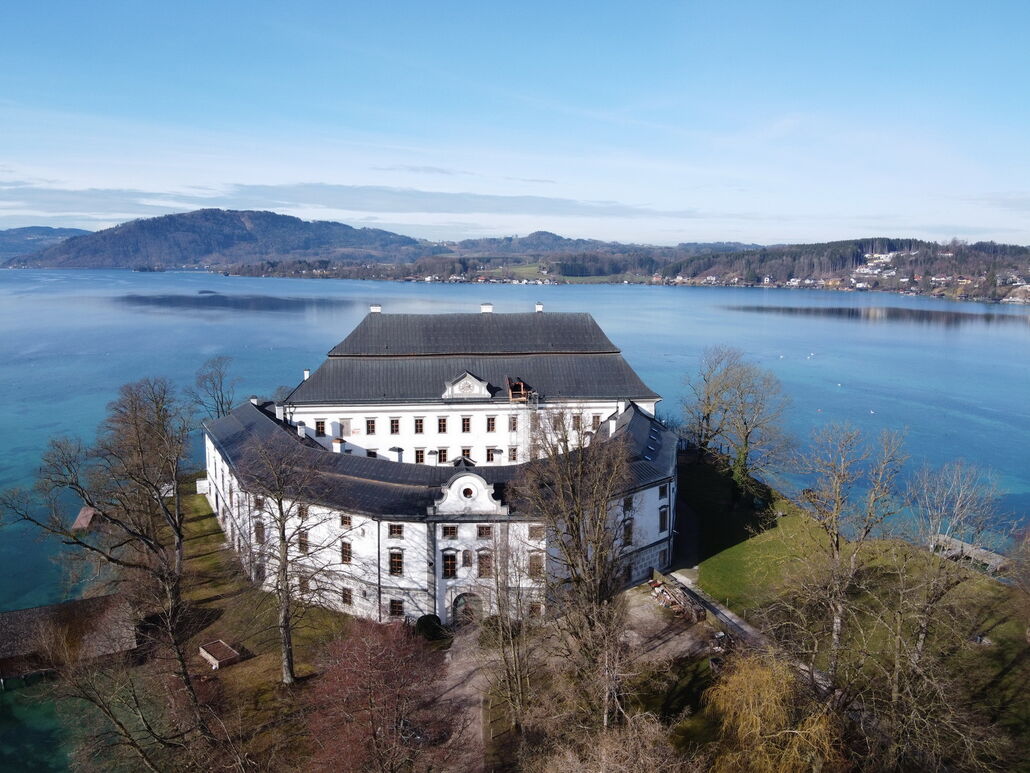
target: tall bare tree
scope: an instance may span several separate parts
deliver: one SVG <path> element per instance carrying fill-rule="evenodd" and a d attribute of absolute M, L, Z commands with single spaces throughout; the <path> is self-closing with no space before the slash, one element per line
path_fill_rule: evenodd
<path fill-rule="evenodd" d="M 235 393 L 239 380 L 231 374 L 232 357 L 221 355 L 207 360 L 196 373 L 194 386 L 186 390 L 187 397 L 203 412 L 210 418 L 220 418 L 229 414 L 234 406 L 236 397 Z"/>

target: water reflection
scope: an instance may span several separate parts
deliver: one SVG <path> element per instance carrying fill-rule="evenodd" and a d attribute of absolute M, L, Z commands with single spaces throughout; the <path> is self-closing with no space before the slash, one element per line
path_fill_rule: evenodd
<path fill-rule="evenodd" d="M 130 294 L 115 297 L 115 302 L 132 307 L 169 310 L 214 311 L 283 312 L 291 313 L 319 310 L 335 310 L 356 305 L 357 301 L 351 299 L 324 297 L 284 297 L 264 295 L 227 295 L 208 290 L 202 290 L 195 294 L 156 294 L 152 295 Z"/>
<path fill-rule="evenodd" d="M 828 317 L 867 322 L 905 322 L 931 325 L 956 326 L 973 322 L 990 324 L 999 323 L 1016 323 L 1026 325 L 1030 324 L 1030 315 L 1020 314 L 998 314 L 929 309 L 890 307 L 844 307 L 740 305 L 738 306 L 725 306 L 727 310 L 787 315 Z"/>

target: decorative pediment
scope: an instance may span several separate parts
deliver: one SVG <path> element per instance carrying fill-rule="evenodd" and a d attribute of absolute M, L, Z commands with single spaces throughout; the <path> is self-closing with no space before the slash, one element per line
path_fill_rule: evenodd
<path fill-rule="evenodd" d="M 462 471 L 455 475 L 448 483 L 441 487 L 441 495 L 428 512 L 439 514 L 469 514 L 508 515 L 508 507 L 494 496 L 494 485 L 488 483 L 480 476 L 471 472 Z"/>
<path fill-rule="evenodd" d="M 480 379 L 466 370 L 456 378 L 446 383 L 446 388 L 441 398 L 449 400 L 458 399 L 489 399 L 491 395 L 488 383 Z"/>

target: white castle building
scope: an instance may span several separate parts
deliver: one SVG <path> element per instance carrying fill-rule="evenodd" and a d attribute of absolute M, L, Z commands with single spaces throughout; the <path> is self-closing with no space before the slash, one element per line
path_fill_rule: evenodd
<path fill-rule="evenodd" d="M 205 422 L 207 496 L 244 568 L 257 583 L 268 583 L 274 574 L 273 528 L 267 503 L 246 484 L 241 464 L 255 440 L 288 437 L 317 481 L 292 508 L 295 515 L 289 534 L 299 593 L 352 614 L 379 620 L 436 613 L 445 623 L 471 612 L 490 612 L 495 553 L 501 544 L 520 568 L 516 582 L 528 593 L 530 614 L 544 611 L 546 578 L 554 570 L 543 526 L 511 507 L 504 488 L 532 458 L 531 438 L 541 419 L 561 415 L 582 444 L 623 437 L 630 452 L 630 484 L 612 502 L 624 550 L 627 585 L 647 578 L 652 568 L 665 569 L 671 558 L 676 489 L 676 437 L 653 417 L 659 396 L 646 387 L 589 314 L 544 312 L 540 303 L 532 313 L 498 314 L 486 303 L 479 314 L 384 314 L 378 304 L 281 403 L 259 403 L 255 397 L 223 418 Z"/>

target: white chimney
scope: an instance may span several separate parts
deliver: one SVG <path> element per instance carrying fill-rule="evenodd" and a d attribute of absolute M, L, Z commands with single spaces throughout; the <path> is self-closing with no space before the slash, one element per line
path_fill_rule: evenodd
<path fill-rule="evenodd" d="M 251 404 L 256 406 L 257 404 L 258 406 L 258 399 L 256 395 L 251 395 L 249 399 Z"/>
<path fill-rule="evenodd" d="M 296 425 L 298 437 L 306 437 L 306 426 L 303 421 L 299 421 Z"/>
<path fill-rule="evenodd" d="M 539 301 L 535 303 L 535 312 L 543 312 L 544 308 L 544 304 L 543 303 Z"/>
<path fill-rule="evenodd" d="M 481 306 L 481 313 L 493 313 L 493 303 L 482 303 Z"/>
<path fill-rule="evenodd" d="M 332 448 L 333 452 L 337 453 L 341 453 L 343 447 L 344 441 L 341 437 L 336 437 L 332 439 Z"/>
<path fill-rule="evenodd" d="M 275 411 L 276 419 L 280 421 L 284 420 L 284 406 L 281 404 L 275 404 Z"/>
<path fill-rule="evenodd" d="M 382 313 L 382 308 L 381 304 L 371 304 L 369 308 L 370 313 Z"/>
<path fill-rule="evenodd" d="M 304 369 L 303 372 L 303 380 L 305 381 L 309 379 L 310 375 L 310 370 L 308 369 Z"/>

